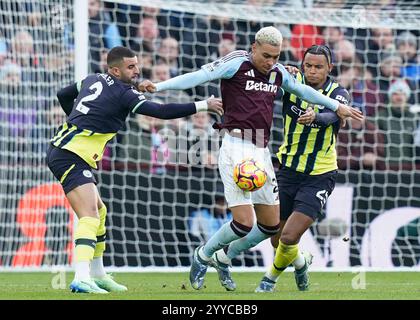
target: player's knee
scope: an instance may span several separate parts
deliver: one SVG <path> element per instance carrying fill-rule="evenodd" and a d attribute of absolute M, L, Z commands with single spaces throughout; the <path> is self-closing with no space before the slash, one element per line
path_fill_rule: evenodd
<path fill-rule="evenodd" d="M 252 228 L 253 224 L 254 224 L 254 220 L 253 216 L 249 217 L 236 217 L 232 220 L 239 225 L 244 226 L 246 228 Z"/>
<path fill-rule="evenodd" d="M 299 241 L 299 237 L 291 232 L 290 232 L 283 230 L 283 231 L 280 237 L 280 242 L 286 245 L 294 245 L 298 243 Z"/>
<path fill-rule="evenodd" d="M 80 211 L 82 212 L 78 212 L 78 214 L 79 218 L 84 217 L 91 217 L 99 219 L 99 214 L 98 210 L 96 206 L 88 206 L 84 208 L 82 208 L 84 209 Z"/>

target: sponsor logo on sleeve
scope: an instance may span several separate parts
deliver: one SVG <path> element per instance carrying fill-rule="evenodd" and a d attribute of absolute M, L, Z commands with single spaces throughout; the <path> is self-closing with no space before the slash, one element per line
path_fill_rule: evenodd
<path fill-rule="evenodd" d="M 341 101 L 343 104 L 347 105 L 348 103 L 348 98 L 347 100 L 344 96 L 340 95 L 337 95 L 335 98 L 335 100 Z"/>
<path fill-rule="evenodd" d="M 213 71 L 222 64 L 222 62 L 219 58 L 219 60 L 217 60 L 211 63 L 209 63 L 203 66 L 203 68 L 207 70 L 208 71 L 212 72 Z"/>

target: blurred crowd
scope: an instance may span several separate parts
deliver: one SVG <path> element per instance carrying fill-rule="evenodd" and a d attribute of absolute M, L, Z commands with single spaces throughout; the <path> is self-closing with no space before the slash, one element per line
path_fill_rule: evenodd
<path fill-rule="evenodd" d="M 361 109 L 366 116 L 365 123 L 350 122 L 340 133 L 337 142 L 340 170 L 412 170 L 420 167 L 420 83 L 419 30 L 397 30 L 389 28 L 353 29 L 336 26 L 321 27 L 295 24 L 291 25 L 275 25 L 284 35 L 280 64 L 299 66 L 305 49 L 313 44 L 327 44 L 332 50 L 334 67 L 332 76 L 351 93 L 353 107 Z M 55 98 L 55 92 L 72 81 L 73 70 L 74 38 L 72 24 L 66 22 L 72 6 L 56 8 L 57 1 L 36 5 L 29 1 L 0 2 L 0 122 L 1 126 L 0 147 L 2 162 L 26 161 L 23 152 L 42 155 L 46 144 L 54 129 L 65 118 Z M 238 49 L 250 50 L 256 31 L 270 24 L 259 21 L 246 21 L 106 2 L 99 0 L 88 0 L 89 14 L 89 72 L 106 72 L 106 54 L 113 46 L 124 45 L 137 52 L 142 77 L 157 82 L 197 69 L 207 63 Z M 193 169 L 215 170 L 218 155 L 214 151 L 217 138 L 210 125 L 217 119 L 205 114 L 197 114 L 189 118 L 171 121 L 163 121 L 139 115 L 132 115 L 125 129 L 108 148 L 102 168 L 106 169 L 133 166 L 156 173 L 166 173 L 169 164 L 178 163 L 180 158 L 193 162 Z M 220 94 L 218 82 L 214 82 L 182 92 L 170 91 L 151 95 L 150 100 L 163 103 L 174 102 L 181 103 Z M 274 153 L 282 141 L 281 100 L 277 98 L 271 148 Z M 396 1 L 376 1 L 376 9 L 394 7 Z M 270 1 L 271 5 L 291 5 L 289 0 Z M 249 5 L 257 6 L 266 5 L 266 1 L 248 0 Z M 177 150 L 180 144 L 187 146 L 185 155 Z M 306 1 L 294 1 L 294 5 L 306 6 Z M 183 137 L 184 142 L 170 140 L 175 136 Z M 336 1 L 340 5 L 345 5 L 347 1 Z M 18 154 L 6 150 L 18 150 Z"/>

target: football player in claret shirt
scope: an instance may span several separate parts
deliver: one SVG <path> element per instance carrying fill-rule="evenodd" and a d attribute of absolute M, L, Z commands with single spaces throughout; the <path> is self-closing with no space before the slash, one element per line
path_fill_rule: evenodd
<path fill-rule="evenodd" d="M 205 274 L 209 265 L 215 266 L 218 271 L 220 282 L 228 290 L 235 290 L 236 286 L 229 271 L 230 260 L 245 249 L 253 246 L 277 233 L 280 227 L 279 212 L 279 198 L 277 184 L 269 150 L 267 146 L 272 123 L 274 101 L 277 91 L 281 88 L 311 103 L 321 105 L 334 111 L 342 118 L 353 117 L 360 120 L 364 117 L 359 111 L 323 95 L 311 87 L 296 81 L 278 61 L 281 50 L 282 34 L 273 26 L 260 29 L 256 34 L 251 52 L 235 51 L 213 62 L 203 66 L 200 70 L 186 74 L 155 84 L 147 80 L 140 84 L 139 90 L 151 92 L 173 89 L 184 90 L 217 79 L 221 79 L 221 88 L 224 113 L 224 118 L 222 124 L 216 124 L 216 128 L 221 129 L 224 133 L 218 164 L 225 191 L 225 196 L 233 217 L 232 221 L 225 224 L 203 246 L 199 246 L 194 252 L 192 265 L 190 271 L 190 283 L 195 290 L 203 287 Z M 246 158 L 252 158 L 264 164 L 268 180 L 262 188 L 252 193 L 242 191 L 235 183 L 233 177 L 233 167 Z M 254 209 L 257 220 L 254 225 Z"/>
<path fill-rule="evenodd" d="M 221 100 L 213 98 L 192 103 L 180 104 L 160 104 L 147 101 L 143 94 L 137 91 L 136 84 L 139 74 L 137 56 L 130 49 L 123 47 L 114 47 L 107 55 L 108 73 L 90 75 L 81 81 L 59 90 L 57 97 L 68 118 L 65 123 L 59 127 L 51 141 L 47 154 L 47 164 L 54 175 L 61 183 L 68 200 L 79 219 L 74 235 L 75 243 L 75 277 L 70 286 L 72 292 L 103 293 L 128 290 L 125 286 L 119 284 L 106 274 L 103 265 L 103 255 L 106 235 L 105 224 L 107 209 L 100 197 L 92 170 L 97 168 L 97 161 L 101 160 L 106 145 L 122 127 L 130 112 L 137 113 L 164 119 L 171 119 L 183 117 L 202 111 L 211 111 L 219 114 L 223 113 Z"/>

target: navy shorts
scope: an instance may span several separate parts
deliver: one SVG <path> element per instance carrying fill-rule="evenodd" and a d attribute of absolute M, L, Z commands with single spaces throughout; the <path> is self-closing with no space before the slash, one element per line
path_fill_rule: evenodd
<path fill-rule="evenodd" d="M 280 220 L 287 220 L 294 210 L 295 211 L 302 213 L 312 218 L 314 221 L 318 218 L 322 218 L 324 215 L 322 210 L 328 198 L 334 189 L 337 175 L 337 170 L 332 171 L 319 175 L 310 175 L 294 171 L 286 167 L 282 167 L 277 173 L 277 180 L 279 189 L 280 207 Z"/>
<path fill-rule="evenodd" d="M 47 164 L 51 171 L 61 184 L 66 194 L 78 186 L 88 183 L 92 183 L 97 184 L 96 180 L 93 174 L 92 169 L 84 160 L 74 153 L 67 150 L 58 148 L 54 146 L 50 145 L 47 151 Z"/>

